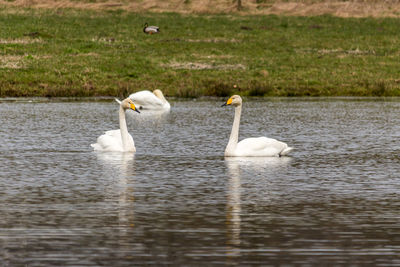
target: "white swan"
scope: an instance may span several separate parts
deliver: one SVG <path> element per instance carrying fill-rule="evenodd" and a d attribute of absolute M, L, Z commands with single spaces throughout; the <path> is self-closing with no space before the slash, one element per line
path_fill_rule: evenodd
<path fill-rule="evenodd" d="M 102 135 L 97 138 L 97 143 L 91 145 L 95 151 L 110 151 L 131 152 L 135 152 L 136 150 L 132 136 L 128 133 L 125 116 L 125 112 L 127 109 L 131 109 L 139 113 L 140 113 L 136 108 L 134 104 L 130 98 L 125 98 L 122 102 L 117 99 L 114 99 L 120 104 L 119 113 L 119 121 L 120 129 L 107 131 Z"/>
<path fill-rule="evenodd" d="M 170 109 L 170 105 L 166 99 L 161 91 L 162 90 L 157 89 L 152 92 L 151 92 L 147 90 L 137 92 L 130 95 L 129 98 L 137 105 L 139 109 L 160 110 L 169 111 Z"/>
<path fill-rule="evenodd" d="M 252 138 L 248 138 L 238 142 L 239 129 L 241 112 L 242 104 L 242 98 L 238 95 L 233 95 L 222 106 L 231 105 L 235 106 L 235 115 L 231 133 L 229 141 L 227 146 L 225 150 L 225 156 L 232 157 L 261 157 L 282 156 L 288 154 L 293 148 L 290 147 L 285 143 L 270 138 L 264 137 Z"/>

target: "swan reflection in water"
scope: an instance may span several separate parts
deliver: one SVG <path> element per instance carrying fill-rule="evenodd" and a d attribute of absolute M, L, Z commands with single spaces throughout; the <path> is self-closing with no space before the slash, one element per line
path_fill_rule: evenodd
<path fill-rule="evenodd" d="M 136 123 L 146 122 L 149 123 L 149 122 L 155 124 L 155 126 L 164 123 L 170 114 L 170 111 L 154 110 L 142 110 L 138 109 L 140 110 L 140 115 L 142 116 L 136 116 L 130 112 L 125 115 L 131 120 L 135 120 Z"/>
<path fill-rule="evenodd" d="M 241 230 L 241 216 L 242 212 L 241 201 L 241 182 L 242 178 L 258 176 L 262 175 L 262 179 L 269 179 L 273 173 L 285 168 L 292 159 L 288 157 L 225 157 L 225 163 L 228 169 L 229 182 L 228 185 L 227 208 L 226 221 L 228 237 L 227 243 L 228 247 L 227 253 L 228 259 L 240 256 L 240 248 L 241 240 L 240 236 Z M 258 187 L 255 183 L 253 186 Z M 252 180 L 255 182 L 258 180 Z"/>
<path fill-rule="evenodd" d="M 140 140 L 140 135 L 143 134 L 147 136 L 151 133 L 151 140 L 161 138 L 155 133 L 160 133 L 162 134 L 169 125 L 168 121 L 170 117 L 170 113 L 168 112 L 156 110 L 140 110 L 140 116 L 137 116 L 134 112 L 130 112 L 126 114 L 128 120 L 133 124 L 135 129 L 139 130 L 138 134 L 138 140 Z M 146 142 L 146 140 L 141 140 L 140 143 Z"/>
<path fill-rule="evenodd" d="M 113 152 L 96 152 L 98 159 L 104 168 L 103 172 L 107 177 L 104 179 L 110 179 L 112 183 L 110 184 L 111 189 L 106 191 L 106 197 L 110 198 L 111 203 L 116 202 L 118 203 L 118 222 L 121 238 L 127 237 L 126 233 L 130 228 L 134 227 L 134 191 L 133 193 L 134 181 L 132 178 L 135 172 L 134 163 L 134 154 L 127 152 L 123 153 Z M 118 201 L 115 202 L 117 196 Z"/>

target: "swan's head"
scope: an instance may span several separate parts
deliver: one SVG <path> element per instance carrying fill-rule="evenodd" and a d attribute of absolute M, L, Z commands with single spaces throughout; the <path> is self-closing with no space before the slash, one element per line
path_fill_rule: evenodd
<path fill-rule="evenodd" d="M 153 94 L 157 97 L 161 99 L 165 99 L 163 94 L 161 90 L 159 89 L 157 89 L 153 91 Z"/>
<path fill-rule="evenodd" d="M 242 100 L 240 96 L 238 95 L 234 95 L 230 97 L 222 106 L 231 105 L 236 106 L 240 106 L 242 104 Z"/>
<path fill-rule="evenodd" d="M 139 113 L 140 113 L 138 109 L 137 110 L 132 100 L 129 97 L 125 99 L 120 103 L 122 104 L 120 104 L 122 108 L 126 110 L 127 109 L 131 109 Z"/>

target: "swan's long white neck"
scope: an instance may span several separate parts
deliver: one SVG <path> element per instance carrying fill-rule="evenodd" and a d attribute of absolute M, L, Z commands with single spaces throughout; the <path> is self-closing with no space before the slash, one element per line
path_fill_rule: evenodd
<path fill-rule="evenodd" d="M 120 104 L 119 113 L 119 122 L 121 135 L 122 145 L 124 150 L 127 150 L 128 148 L 128 136 L 129 134 L 127 128 L 125 115 L 125 111 Z"/>
<path fill-rule="evenodd" d="M 236 148 L 238 141 L 239 131 L 241 112 L 241 105 L 239 105 L 235 107 L 235 111 L 234 120 L 231 133 L 228 144 L 225 150 L 225 155 L 231 155 Z"/>

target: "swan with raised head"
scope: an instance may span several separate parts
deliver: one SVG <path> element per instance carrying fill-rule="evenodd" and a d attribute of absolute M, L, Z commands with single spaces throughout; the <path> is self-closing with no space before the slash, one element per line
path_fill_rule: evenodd
<path fill-rule="evenodd" d="M 137 92 L 130 95 L 129 97 L 135 104 L 138 108 L 138 109 L 159 110 L 169 111 L 170 109 L 170 105 L 166 99 L 165 98 L 161 90 L 157 89 L 152 92 L 151 92 L 147 90 Z"/>
<path fill-rule="evenodd" d="M 149 26 L 147 22 L 146 22 L 143 29 L 143 32 L 147 34 L 153 34 L 161 32 L 159 31 L 159 27 L 157 26 Z"/>
<path fill-rule="evenodd" d="M 120 129 L 107 131 L 102 135 L 97 138 L 97 143 L 91 145 L 95 151 L 108 151 L 131 152 L 135 152 L 136 150 L 132 136 L 128 132 L 126 123 L 125 114 L 125 110 L 131 109 L 139 113 L 140 113 L 136 108 L 133 102 L 130 98 L 127 98 L 122 101 L 115 99 L 120 105 L 119 112 L 119 123 Z"/>
<path fill-rule="evenodd" d="M 235 107 L 235 113 L 234 120 L 230 137 L 228 144 L 225 150 L 225 156 L 230 157 L 277 157 L 287 155 L 293 148 L 289 147 L 286 143 L 281 142 L 271 138 L 264 137 L 252 138 L 248 138 L 238 142 L 239 129 L 241 112 L 242 104 L 242 98 L 238 95 L 234 95 L 228 99 L 222 106 L 231 105 Z"/>

